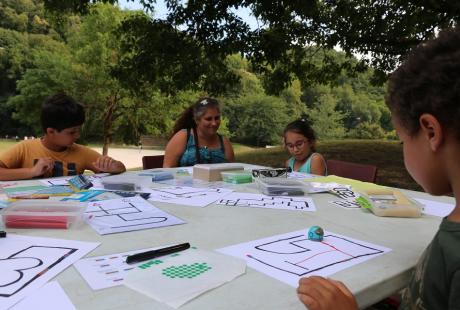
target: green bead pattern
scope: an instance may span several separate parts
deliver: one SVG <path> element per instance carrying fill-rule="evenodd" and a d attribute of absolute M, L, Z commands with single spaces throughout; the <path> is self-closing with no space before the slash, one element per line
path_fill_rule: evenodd
<path fill-rule="evenodd" d="M 144 269 L 150 268 L 153 265 L 157 265 L 163 263 L 163 261 L 159 260 L 152 260 L 150 261 L 149 261 L 138 266 L 139 268 Z"/>
<path fill-rule="evenodd" d="M 161 271 L 163 275 L 172 279 L 178 278 L 183 279 L 191 279 L 196 277 L 212 269 L 212 267 L 207 265 L 207 263 L 194 263 L 190 265 L 185 264 L 178 266 L 171 266 L 166 268 Z"/>

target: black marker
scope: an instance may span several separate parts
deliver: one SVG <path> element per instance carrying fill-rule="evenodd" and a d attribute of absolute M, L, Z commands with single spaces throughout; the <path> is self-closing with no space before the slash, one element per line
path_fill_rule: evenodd
<path fill-rule="evenodd" d="M 184 244 L 180 244 L 160 249 L 145 252 L 132 255 L 128 256 L 126 260 L 126 264 L 131 264 L 147 260 L 166 255 L 185 250 L 191 247 L 189 243 L 182 243 Z"/>
<path fill-rule="evenodd" d="M 4 238 L 8 235 L 7 234 L 5 231 L 0 231 L 0 238 Z"/>

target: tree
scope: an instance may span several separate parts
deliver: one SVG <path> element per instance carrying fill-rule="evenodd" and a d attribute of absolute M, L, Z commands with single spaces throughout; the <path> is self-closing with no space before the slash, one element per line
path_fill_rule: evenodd
<path fill-rule="evenodd" d="M 400 1 L 390 0 L 373 1 L 363 0 L 338 0 L 318 1 L 314 0 L 278 1 L 243 1 L 225 0 L 216 2 L 207 0 L 187 1 L 165 0 L 169 13 L 166 21 L 152 20 L 147 23 L 133 23 L 126 30 L 133 31 L 137 28 L 135 38 L 143 38 L 156 28 L 161 27 L 170 34 L 175 32 L 175 41 L 181 45 L 188 42 L 187 48 L 204 54 L 209 66 L 219 71 L 218 77 L 227 78 L 231 77 L 223 68 L 219 60 L 237 52 L 249 58 L 254 67 L 264 74 L 266 81 L 264 85 L 270 92 L 277 93 L 290 84 L 296 78 L 302 81 L 306 72 L 312 80 L 323 82 L 336 79 L 343 70 L 362 72 L 368 63 L 374 67 L 374 81 L 383 82 L 388 72 L 392 71 L 414 46 L 434 36 L 437 31 L 457 24 L 460 17 L 460 1 L 429 1 L 421 2 L 417 0 Z M 89 4 L 98 0 L 45 0 L 45 4 L 49 8 L 60 10 L 78 10 L 84 12 Z M 321 53 L 339 46 L 345 53 L 345 62 L 327 56 L 323 58 L 321 67 L 317 66 L 312 58 L 315 53 Z M 259 29 L 253 29 L 234 12 L 239 8 L 247 8 L 258 19 Z M 143 65 L 147 66 L 158 61 L 160 55 L 154 53 L 143 58 L 133 57 L 134 67 L 142 72 Z M 151 46 L 156 42 L 135 39 L 130 42 L 134 46 L 143 46 L 144 50 L 159 48 Z M 191 83 L 196 83 L 202 78 L 206 79 L 206 72 L 200 71 L 198 66 L 189 77 Z M 140 0 L 148 10 L 156 5 L 156 0 Z M 358 62 L 351 57 L 353 53 L 371 56 Z M 178 66 L 179 58 L 175 58 L 168 71 Z M 178 52 L 172 47 L 167 48 L 172 52 Z M 113 3 L 117 0 L 99 0 Z M 311 46 L 313 54 L 305 48 Z M 190 63 L 187 58 L 184 63 Z"/>
<path fill-rule="evenodd" d="M 57 38 L 55 33 L 48 24 L 44 18 L 45 13 L 43 7 L 43 2 L 35 0 L 5 0 L 0 3 L 0 115 L 2 122 L 0 125 L 0 133 L 12 135 L 29 135 L 33 133 L 32 128 L 12 118 L 14 114 L 15 110 L 14 106 L 7 104 L 8 98 L 16 93 L 16 83 L 23 75 L 27 69 L 33 67 L 33 54 L 39 50 L 50 51 L 62 49 L 62 45 Z"/>
<path fill-rule="evenodd" d="M 345 129 L 343 123 L 344 114 L 336 110 L 337 99 L 330 94 L 325 94 L 320 96 L 312 109 L 308 113 L 308 119 L 312 122 L 312 126 L 317 136 L 321 139 L 342 138 L 345 134 Z"/>
<path fill-rule="evenodd" d="M 257 146 L 264 146 L 268 144 L 278 144 L 281 140 L 282 132 L 288 121 L 288 117 L 286 109 L 286 103 L 279 98 L 262 94 L 257 94 L 239 97 L 228 103 L 225 107 L 224 113 L 229 119 L 229 130 L 235 134 L 235 141 L 241 142 Z"/>
<path fill-rule="evenodd" d="M 39 127 L 39 112 L 41 104 L 46 97 L 60 91 L 64 91 L 84 104 L 86 108 L 87 118 L 84 128 L 84 137 L 94 140 L 103 139 L 103 154 L 107 154 L 109 145 L 118 126 L 122 124 L 138 124 L 138 112 L 145 104 L 144 98 L 137 97 L 121 86 L 118 80 L 111 75 L 111 71 L 119 59 L 118 42 L 114 31 L 124 17 L 128 14 L 111 5 L 97 5 L 91 8 L 91 12 L 76 23 L 66 35 L 68 40 L 67 44 L 61 43 L 53 49 L 35 49 L 30 60 L 31 64 L 17 84 L 18 95 L 10 98 L 9 104 L 16 109 L 14 117 L 23 123 L 34 127 L 37 134 L 42 131 Z M 119 120 L 124 116 L 123 122 Z M 131 135 L 130 140 L 135 140 Z"/>
<path fill-rule="evenodd" d="M 15 110 L 13 117 L 22 123 L 27 125 L 34 129 L 35 136 L 42 135 L 42 129 L 40 125 L 40 113 L 41 105 L 45 98 L 55 93 L 63 91 L 72 94 L 74 87 L 74 73 L 72 67 L 72 63 L 71 56 L 65 46 L 62 46 L 60 53 L 55 54 L 47 51 L 42 51 L 38 50 L 34 55 L 34 60 L 35 68 L 28 69 L 17 85 L 18 95 L 10 97 L 7 104 Z"/>
<path fill-rule="evenodd" d="M 132 98 L 128 98 L 128 92 L 120 85 L 118 80 L 111 76 L 111 68 L 117 64 L 119 57 L 118 41 L 114 31 L 128 13 L 123 12 L 114 6 L 101 4 L 92 7 L 88 15 L 84 16 L 79 27 L 74 27 L 68 35 L 68 44 L 73 56 L 73 60 L 77 64 L 78 86 L 79 93 L 75 92 L 77 97 L 86 104 L 87 113 L 94 116 L 89 125 L 94 126 L 95 132 L 103 132 L 103 147 L 102 154 L 107 155 L 108 147 L 112 141 L 117 119 L 123 116 L 125 112 L 134 106 Z"/>
<path fill-rule="evenodd" d="M 182 90 L 203 90 L 213 95 L 224 93 L 229 85 L 233 85 L 238 81 L 237 76 L 228 70 L 225 59 L 228 54 L 216 52 L 203 45 L 196 39 L 165 21 L 153 20 L 147 15 L 139 13 L 124 21 L 119 28 L 120 48 L 123 56 L 114 72 L 118 79 L 124 82 L 125 86 L 135 91 L 148 85 L 157 89 L 162 93 L 168 95 L 173 95 Z"/>
<path fill-rule="evenodd" d="M 363 122 L 349 132 L 348 136 L 352 138 L 365 139 L 381 139 L 385 137 L 385 133 L 381 127 L 377 124 L 368 122 Z"/>

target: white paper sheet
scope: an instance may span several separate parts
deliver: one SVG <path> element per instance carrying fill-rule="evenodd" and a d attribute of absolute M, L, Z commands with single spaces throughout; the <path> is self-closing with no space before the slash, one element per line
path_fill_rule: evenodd
<path fill-rule="evenodd" d="M 4 189 L 2 188 L 7 187 L 17 186 L 20 184 L 16 181 L 0 181 L 0 189 Z"/>
<path fill-rule="evenodd" d="M 338 206 L 345 209 L 349 210 L 356 209 L 361 209 L 361 206 L 357 203 L 350 200 L 336 200 L 334 201 L 328 201 L 335 206 Z"/>
<path fill-rule="evenodd" d="M 160 302 L 163 302 L 174 308 L 178 308 L 185 303 L 210 290 L 226 283 L 245 273 L 246 265 L 245 261 L 243 260 L 213 252 L 193 249 L 181 252 L 177 256 L 164 259 L 157 259 L 140 266 L 128 274 L 125 280 L 125 285 L 146 295 Z"/>
<path fill-rule="evenodd" d="M 297 287 L 299 279 L 304 276 L 319 275 L 325 277 L 344 269 L 391 251 L 391 249 L 350 238 L 330 232 L 325 231 L 324 240 L 320 242 L 308 240 L 307 235 L 307 229 L 279 235 L 222 248 L 217 250 L 222 253 L 245 259 L 249 266 L 265 274 L 294 287 Z"/>
<path fill-rule="evenodd" d="M 5 194 L 0 194 L 0 209 L 2 209 L 8 206 L 8 196 Z"/>
<path fill-rule="evenodd" d="M 69 185 L 68 180 L 69 180 L 74 176 L 70 176 L 66 177 L 58 178 L 53 178 L 43 179 L 39 180 L 41 183 L 47 186 L 65 186 Z"/>
<path fill-rule="evenodd" d="M 315 205 L 312 199 L 307 197 L 301 197 L 269 196 L 261 194 L 245 193 L 240 193 L 234 192 L 227 195 L 216 203 L 219 205 L 222 205 L 236 207 L 249 207 L 264 208 L 285 210 L 306 211 L 315 211 L 316 209 Z"/>
<path fill-rule="evenodd" d="M 445 217 L 449 215 L 453 210 L 456 206 L 453 204 L 443 203 L 435 201 L 423 199 L 416 198 L 412 198 L 418 202 L 423 205 L 423 212 L 424 214 L 436 216 L 441 217 Z"/>
<path fill-rule="evenodd" d="M 122 285 L 127 274 L 129 272 L 138 266 L 146 262 L 142 262 L 135 264 L 127 264 L 126 261 L 127 256 L 160 248 L 163 248 L 169 245 L 159 247 L 149 248 L 120 253 L 116 253 L 108 255 L 102 256 L 85 258 L 78 261 L 73 265 L 92 289 L 96 290 Z"/>
<path fill-rule="evenodd" d="M 150 201 L 154 201 L 161 202 L 177 204 L 199 207 L 204 207 L 222 198 L 233 191 L 231 189 L 219 188 L 199 188 L 175 186 L 171 186 L 173 187 L 156 188 L 149 191 L 151 194 L 149 198 Z"/>
<path fill-rule="evenodd" d="M 66 268 L 98 246 L 100 243 L 94 243 L 69 240 L 45 238 L 21 236 L 12 234 L 8 234 L 6 238 L 0 238 L 0 309 L 6 309 L 17 303 L 18 301 L 34 292 Z"/>
<path fill-rule="evenodd" d="M 304 173 L 293 171 L 294 172 L 289 172 L 287 177 L 293 179 L 301 179 L 299 180 L 305 179 L 314 178 L 319 176 L 311 174 L 305 173 Z"/>
<path fill-rule="evenodd" d="M 236 184 L 229 183 L 222 181 L 217 181 L 211 182 L 199 179 L 195 179 L 191 176 L 182 176 L 177 178 L 161 181 L 155 183 L 157 183 L 169 186 L 170 187 L 183 187 L 204 188 L 211 189 L 230 188 L 230 189 L 234 188 Z"/>
<path fill-rule="evenodd" d="M 32 309 L 37 310 L 74 310 L 76 309 L 65 292 L 62 288 L 57 281 L 53 281 L 46 284 L 29 296 L 25 298 L 11 308 L 9 310 L 28 310 Z"/>
<path fill-rule="evenodd" d="M 87 223 L 101 235 L 131 231 L 175 225 L 184 224 L 184 221 L 157 208 L 139 196 L 130 197 L 99 201 L 89 203 L 85 213 L 87 217 Z"/>
<path fill-rule="evenodd" d="M 58 177 L 54 178 L 40 179 L 39 181 L 45 185 L 48 186 L 58 186 L 69 185 L 68 180 L 76 176 L 66 176 L 64 177 Z M 85 176 L 88 180 L 92 182 L 97 181 L 106 176 L 111 175 L 108 173 L 98 173 L 100 174 L 95 174 L 85 175 Z"/>

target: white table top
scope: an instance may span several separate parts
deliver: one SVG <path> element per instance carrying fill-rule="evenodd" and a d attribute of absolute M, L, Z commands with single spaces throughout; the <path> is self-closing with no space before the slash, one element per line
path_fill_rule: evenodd
<path fill-rule="evenodd" d="M 213 205 L 201 208 L 161 203 L 154 203 L 154 205 L 186 221 L 184 225 L 173 226 L 139 231 L 100 236 L 88 225 L 68 230 L 8 229 L 8 233 L 17 233 L 23 235 L 59 238 L 86 241 L 98 241 L 102 244 L 88 255 L 97 256 L 176 243 L 190 242 L 192 246 L 210 250 L 302 229 L 306 230 L 313 225 L 318 225 L 329 231 L 390 248 L 392 251 L 332 275 L 331 277 L 344 282 L 356 296 L 360 307 L 369 306 L 405 286 L 409 280 L 412 269 L 421 253 L 431 240 L 438 228 L 441 218 L 429 216 L 419 218 L 390 218 L 378 217 L 366 211 L 354 209 L 349 210 L 334 206 L 328 203 L 334 196 L 324 193 L 311 195 L 317 207 L 317 212 L 306 212 L 253 208 L 236 208 Z M 185 310 L 198 309 L 306 309 L 298 300 L 295 288 L 247 267 L 246 274 L 221 287 L 210 291 L 181 307 Z M 93 291 L 74 268 L 69 268 L 60 274 L 56 278 L 78 309 L 171 309 L 170 307 L 124 286 Z M 433 197 L 423 193 L 409 192 L 410 196 L 452 203 L 453 199 L 449 197 Z M 258 192 L 254 183 L 249 185 L 236 185 L 235 190 L 239 191 Z"/>

